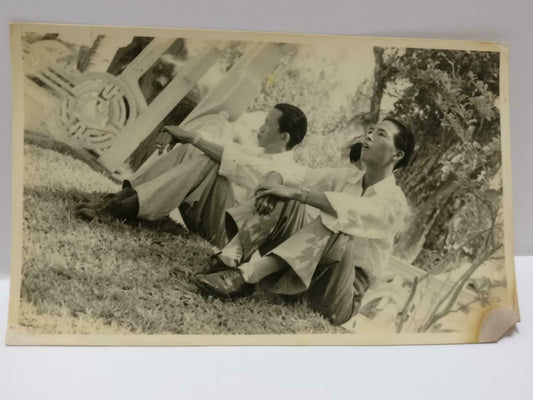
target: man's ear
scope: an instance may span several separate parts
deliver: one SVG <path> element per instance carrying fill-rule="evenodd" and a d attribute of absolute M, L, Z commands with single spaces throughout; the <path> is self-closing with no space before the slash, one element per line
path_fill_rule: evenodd
<path fill-rule="evenodd" d="M 287 146 L 288 142 L 290 141 L 290 137 L 289 133 L 285 132 L 281 132 L 280 134 L 281 134 L 283 142 L 284 142 L 285 146 Z"/>
<path fill-rule="evenodd" d="M 394 157 L 395 159 L 395 163 L 403 158 L 405 154 L 402 150 L 397 150 L 395 155 Z"/>

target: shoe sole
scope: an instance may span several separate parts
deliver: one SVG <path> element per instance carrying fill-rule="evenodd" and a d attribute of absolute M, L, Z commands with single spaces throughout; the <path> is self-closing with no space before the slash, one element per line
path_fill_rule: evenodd
<path fill-rule="evenodd" d="M 244 297 L 249 296 L 253 293 L 255 288 L 253 285 L 248 288 L 235 293 L 231 295 L 222 294 L 211 287 L 205 284 L 194 276 L 190 278 L 191 283 L 192 283 L 199 289 L 202 294 L 209 295 L 216 297 L 220 299 L 227 299 L 232 300 L 240 297 Z"/>
<path fill-rule="evenodd" d="M 204 284 L 203 282 L 199 280 L 194 276 L 190 278 L 191 283 L 192 283 L 199 289 L 202 294 L 209 295 L 219 298 L 226 299 L 231 299 L 231 297 L 224 295 L 221 294 L 213 289 L 209 286 Z"/>

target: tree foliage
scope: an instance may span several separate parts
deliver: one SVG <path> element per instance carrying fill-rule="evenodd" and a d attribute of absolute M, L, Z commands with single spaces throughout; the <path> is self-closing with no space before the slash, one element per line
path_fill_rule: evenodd
<path fill-rule="evenodd" d="M 499 53 L 440 50 L 410 49 L 403 51 L 396 49 L 384 49 L 381 53 L 383 60 L 375 66 L 386 70 L 380 75 L 388 77 L 388 82 L 381 82 L 386 94 L 396 99 L 391 114 L 409 124 L 414 132 L 418 143 L 416 154 L 409 168 L 398 174 L 398 181 L 406 193 L 412 206 L 413 214 L 408 230 L 396 245 L 396 252 L 434 275 L 451 271 L 467 264 L 461 276 L 438 301 L 422 326 L 422 330 L 426 330 L 455 309 L 459 294 L 477 269 L 501 250 L 503 241 L 500 127 L 498 104 L 499 88 Z M 486 304 L 487 296 L 478 291 L 480 303 Z"/>
<path fill-rule="evenodd" d="M 308 129 L 306 138 L 295 150 L 297 161 L 305 165 L 313 167 L 319 167 L 342 163 L 342 158 L 338 149 L 354 135 L 353 131 L 343 132 L 354 111 L 348 97 L 339 104 L 333 100 L 334 95 L 339 92 L 342 84 L 337 75 L 337 67 L 342 60 L 333 61 L 328 58 L 319 58 L 316 52 L 301 50 L 291 52 L 284 56 L 272 72 L 263 83 L 261 93 L 251 104 L 248 111 L 267 110 L 277 103 L 290 103 L 298 106 L 304 111 L 308 119 Z"/>
<path fill-rule="evenodd" d="M 449 252 L 461 235 L 469 235 L 458 229 L 459 225 L 482 226 L 487 213 L 493 213 L 499 206 L 492 203 L 501 192 L 501 179 L 498 174 L 501 166 L 499 112 L 497 108 L 499 63 L 498 54 L 477 52 L 409 49 L 403 55 L 395 57 L 393 67 L 397 70 L 396 81 L 409 82 L 409 86 L 403 90 L 395 103 L 392 114 L 406 121 L 416 134 L 418 144 L 417 153 L 409 170 L 399 176 L 400 183 L 407 193 L 415 211 L 415 222 L 425 222 L 421 224 L 413 223 L 411 242 L 398 247 L 408 254 L 407 247 L 415 250 L 409 257 L 422 266 L 427 252 Z M 474 212 L 475 202 L 480 202 L 486 207 Z M 424 226 L 425 231 L 420 232 L 419 226 Z M 472 218 L 475 213 L 479 219 Z M 425 251 L 418 253 L 418 248 Z"/>

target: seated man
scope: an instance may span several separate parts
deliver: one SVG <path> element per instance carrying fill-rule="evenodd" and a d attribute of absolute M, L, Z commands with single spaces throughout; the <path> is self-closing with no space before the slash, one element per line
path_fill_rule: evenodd
<path fill-rule="evenodd" d="M 231 242 L 213 257 L 210 265 L 205 272 L 212 272 L 229 267 L 235 267 L 240 263 L 248 261 L 256 251 L 263 255 L 297 232 L 304 226 L 319 216 L 320 210 L 294 200 L 290 201 L 272 201 L 271 195 L 259 199 L 251 200 L 239 206 L 226 210 L 226 233 Z M 360 158 L 363 144 L 359 141 L 348 146 L 350 164 L 361 171 L 364 167 Z M 274 172 L 272 176 L 267 176 L 274 184 L 279 183 L 279 175 Z"/>
<path fill-rule="evenodd" d="M 251 149 L 236 144 L 224 146 L 208 141 L 195 132 L 189 132 L 177 126 L 163 128 L 178 141 L 187 144 L 175 148 L 146 169 L 143 173 L 131 181 L 124 181 L 123 190 L 97 204 L 81 204 L 78 208 L 78 215 L 89 220 L 101 213 L 110 214 L 118 218 L 126 218 L 137 217 L 150 220 L 156 220 L 165 216 L 178 207 L 188 228 L 220 247 L 226 243 L 224 227 L 224 211 L 253 197 L 253 190 L 257 185 L 261 176 L 270 170 L 287 169 L 285 173 L 290 174 L 290 170 L 294 165 L 292 148 L 304 139 L 307 128 L 307 120 L 305 115 L 298 107 L 288 104 L 277 104 L 271 109 L 259 131 L 257 137 L 259 148 Z"/>
<path fill-rule="evenodd" d="M 257 189 L 257 197 L 274 196 L 286 202 L 292 200 L 321 209 L 320 216 L 291 236 L 276 240 L 276 246 L 270 249 L 264 256 L 225 270 L 209 274 L 201 274 L 194 277 L 193 282 L 203 292 L 220 297 L 232 297 L 249 293 L 252 285 L 264 279 L 266 287 L 274 293 L 289 295 L 304 294 L 312 308 L 319 312 L 336 325 L 346 322 L 357 312 L 363 295 L 369 286 L 380 280 L 393 247 L 394 238 L 401 228 L 408 211 L 406 198 L 395 182 L 393 170 L 407 165 L 414 150 L 414 138 L 410 130 L 397 120 L 387 118 L 376 125 L 366 137 L 361 152 L 361 160 L 364 165 L 364 171 L 356 167 L 342 168 L 306 169 L 301 180 L 295 182 L 288 176 L 278 176 L 279 181 L 285 184 L 263 185 Z M 271 235 L 259 244 L 252 235 L 251 240 L 232 240 L 230 247 L 241 247 L 241 254 L 247 254 L 250 246 L 262 246 L 270 240 Z M 227 258 L 224 249 L 218 259 L 223 262 Z M 264 210 L 258 202 L 258 213 L 263 214 L 270 211 Z"/>

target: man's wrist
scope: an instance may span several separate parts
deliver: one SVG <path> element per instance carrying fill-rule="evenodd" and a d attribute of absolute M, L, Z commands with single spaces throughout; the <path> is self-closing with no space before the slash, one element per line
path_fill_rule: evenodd
<path fill-rule="evenodd" d="M 196 135 L 193 137 L 192 138 L 190 142 L 193 146 L 197 146 L 198 142 L 199 143 L 201 139 L 200 135 Z"/>
<path fill-rule="evenodd" d="M 306 188 L 301 188 L 297 193 L 296 200 L 302 203 L 307 204 L 308 200 L 308 195 L 309 197 L 310 190 Z"/>

